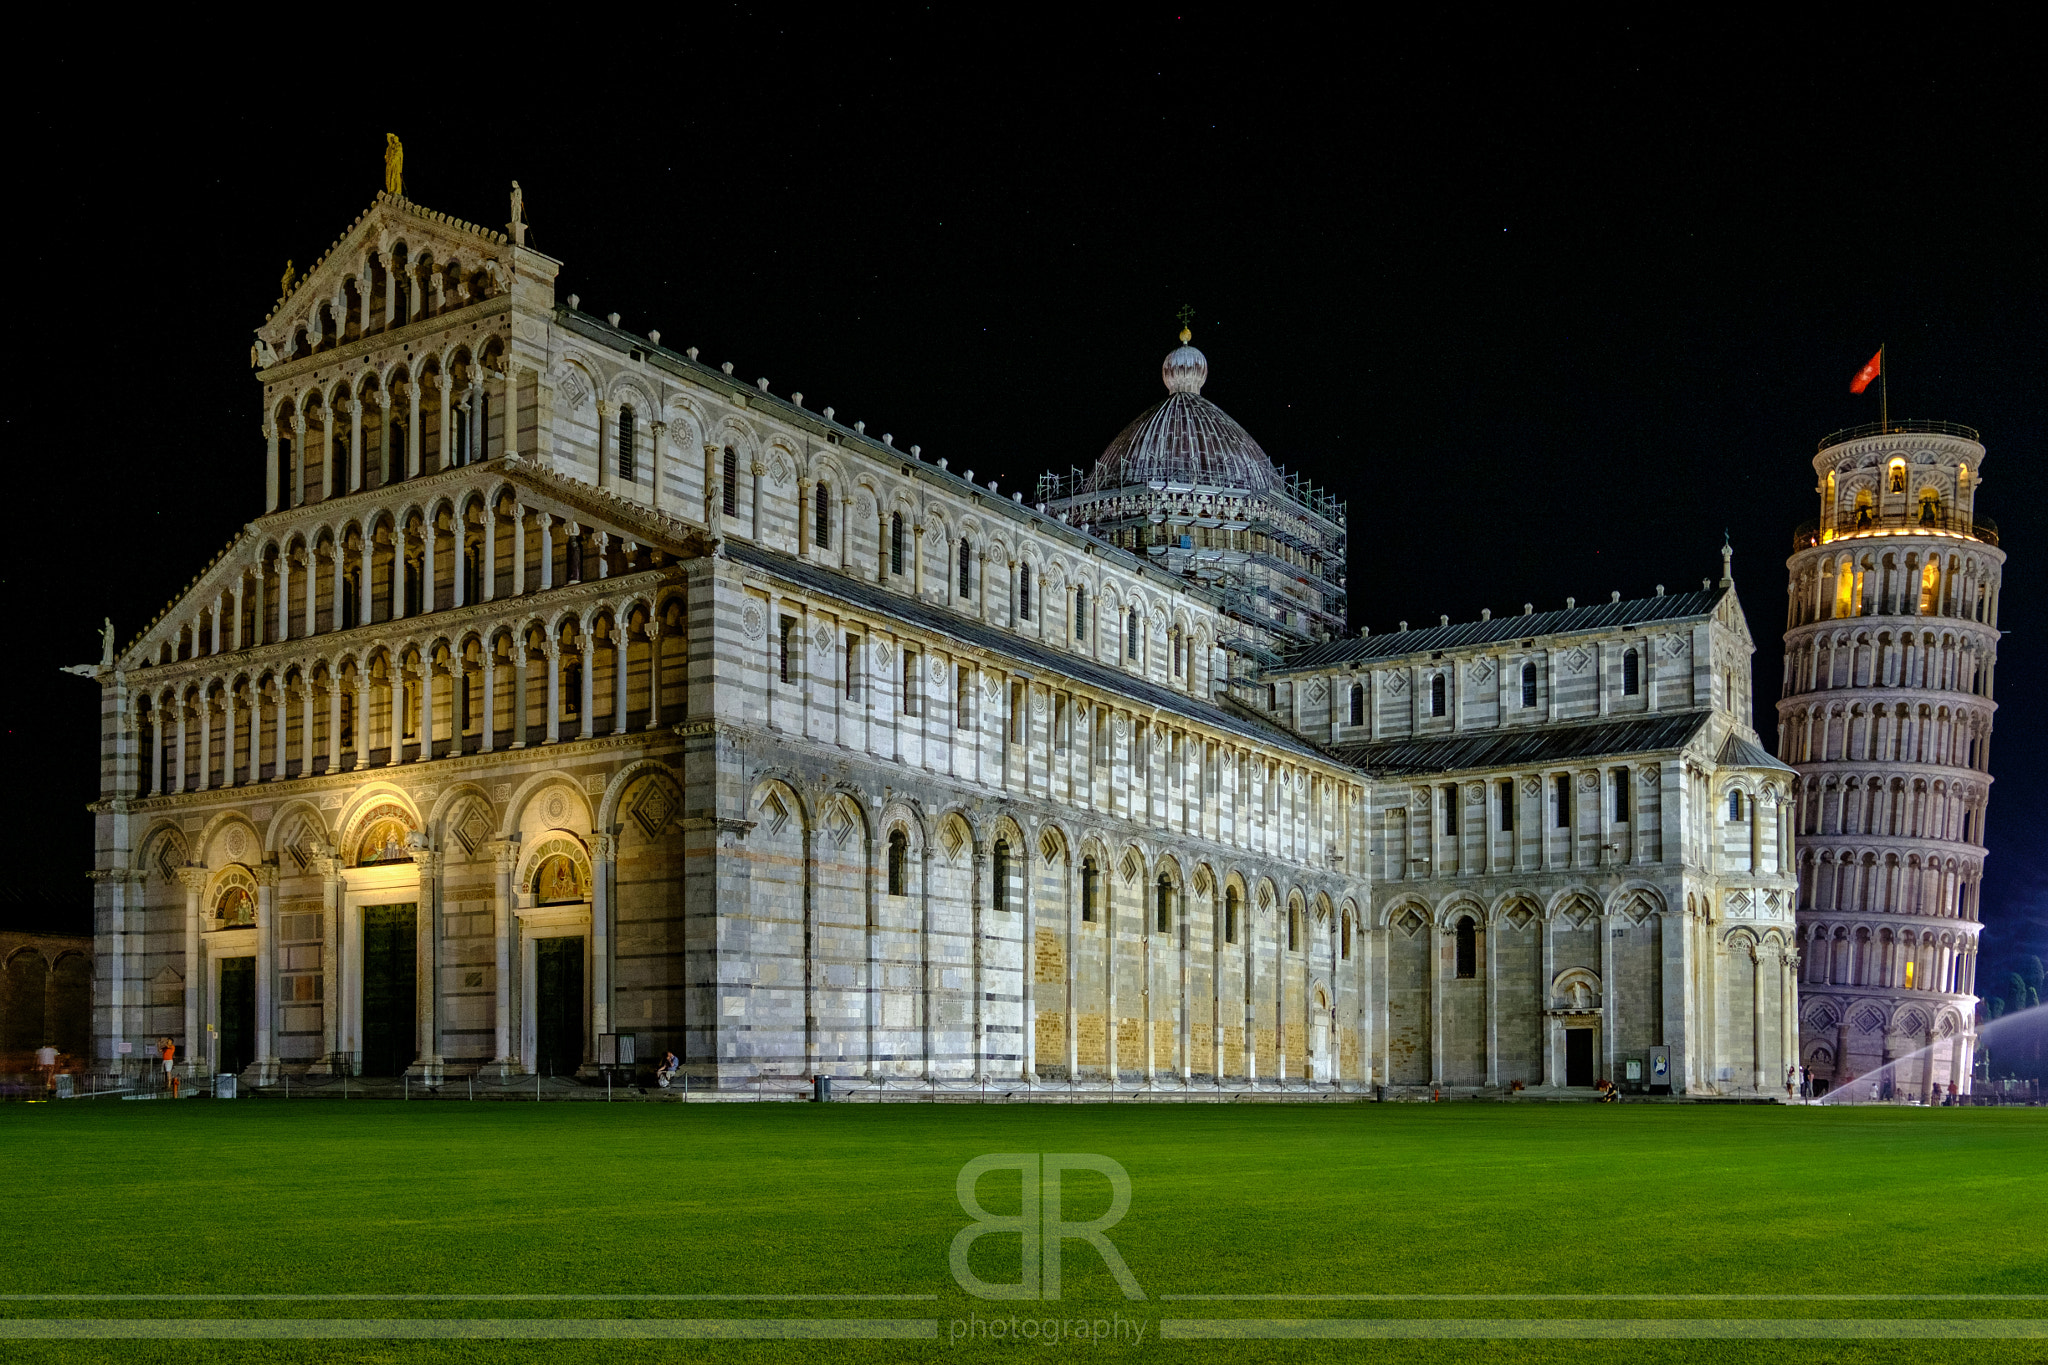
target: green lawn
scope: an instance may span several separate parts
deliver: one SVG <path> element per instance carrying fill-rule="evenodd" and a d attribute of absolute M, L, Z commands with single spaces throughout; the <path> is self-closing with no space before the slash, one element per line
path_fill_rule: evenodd
<path fill-rule="evenodd" d="M 614 1300 L 3 1301 L 0 1318 L 835 1319 L 937 1320 L 936 1339 L 888 1341 L 354 1340 L 0 1342 L 5 1360 L 1023 1360 L 1050 1354 L 1044 1345 L 949 1339 L 970 1316 L 1138 1324 L 1142 1341 L 1062 1342 L 1059 1355 L 1128 1360 L 2048 1360 L 2048 1340 L 1856 1340 L 1159 1340 L 1161 1324 L 1246 1319 L 1645 1319 L 1647 1331 L 1673 1319 L 2047 1319 L 2048 1290 L 2048 1110 L 1493 1105 L 993 1107 L 196 1101 L 184 1103 L 77 1102 L 0 1108 L 10 1294 L 623 1295 Z M 1128 1302 L 1085 1242 L 1068 1241 L 1060 1302 L 975 1301 L 954 1284 L 947 1250 L 967 1219 L 955 1197 L 955 1174 L 972 1157 L 1003 1152 L 1102 1153 L 1128 1170 L 1133 1202 L 1109 1236 L 1148 1297 Z M 1172 1295 L 1818 1295 L 1990 1295 L 1963 1301 L 1500 1299 L 1189 1301 Z M 977 1242 L 971 1264 L 988 1281 L 1017 1279 L 1019 1237 L 1003 1233 Z M 653 1301 L 647 1295 L 936 1295 L 889 1301 Z M 1108 1201 L 1100 1175 L 1068 1175 L 1065 1217 L 1093 1217 Z M 991 1212 L 1016 1211 L 1018 1176 L 992 1173 L 979 1189 Z"/>

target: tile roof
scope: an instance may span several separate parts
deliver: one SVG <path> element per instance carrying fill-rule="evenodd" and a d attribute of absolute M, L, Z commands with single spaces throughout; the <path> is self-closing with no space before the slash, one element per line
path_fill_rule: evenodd
<path fill-rule="evenodd" d="M 1334 746 L 1330 752 L 1346 764 L 1378 776 L 1438 773 L 1484 768 L 1538 766 L 1595 757 L 1674 749 L 1692 741 L 1711 715 L 1706 709 L 1577 725 L 1523 728 L 1421 738 L 1407 738 Z"/>
<path fill-rule="evenodd" d="M 1123 697 L 1135 708 L 1165 711 L 1310 760 L 1329 763 L 1330 756 L 1288 731 L 1250 714 L 1226 709 L 1076 654 L 1050 649 L 1030 637 L 960 616 L 953 612 L 745 542 L 728 539 L 723 548 L 732 560 L 766 571 L 811 590 L 850 601 L 870 615 L 893 620 L 997 654 L 1014 658 L 1023 671 L 1062 676 Z"/>
<path fill-rule="evenodd" d="M 1308 647 L 1290 656 L 1277 672 L 1291 672 L 1520 639 L 1704 616 L 1710 614 L 1730 588 L 1716 587 L 1707 590 L 1596 604 L 1562 611 L 1546 612 L 1325 642 Z"/>
<path fill-rule="evenodd" d="M 1757 744 L 1742 737 L 1739 733 L 1731 732 L 1724 743 L 1716 760 L 1717 764 L 1724 766 L 1770 769 L 1795 774 L 1796 770 L 1781 761 Z"/>

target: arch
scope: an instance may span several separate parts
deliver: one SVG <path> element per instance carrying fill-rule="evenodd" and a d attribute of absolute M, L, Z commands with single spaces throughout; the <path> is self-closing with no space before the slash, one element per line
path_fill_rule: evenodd
<path fill-rule="evenodd" d="M 565 775 L 555 771 L 543 771 L 529 776 L 506 803 L 497 837 L 507 839 L 515 837 L 527 810 L 547 787 L 558 787 L 567 794 L 568 806 L 561 818 L 549 818 L 547 824 L 553 827 L 563 827 L 569 823 L 569 814 L 580 811 L 584 829 L 594 829 L 588 798 L 578 785 Z"/>

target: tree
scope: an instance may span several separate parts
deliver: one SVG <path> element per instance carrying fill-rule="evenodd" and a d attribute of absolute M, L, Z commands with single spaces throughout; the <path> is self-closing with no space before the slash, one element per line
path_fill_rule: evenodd
<path fill-rule="evenodd" d="M 2036 955 L 2025 955 L 2020 958 L 2020 973 L 2030 987 L 2036 992 L 2044 985 L 2044 968 L 2043 959 Z"/>
<path fill-rule="evenodd" d="M 2001 1017 L 2006 1009 L 2006 1003 L 2003 997 L 1993 996 L 1986 1001 L 1987 1012 L 1990 1019 L 1995 1020 Z"/>

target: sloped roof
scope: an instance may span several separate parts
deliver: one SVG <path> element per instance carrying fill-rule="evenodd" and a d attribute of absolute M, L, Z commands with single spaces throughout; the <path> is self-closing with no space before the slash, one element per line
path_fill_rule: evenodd
<path fill-rule="evenodd" d="M 1716 587 L 1707 590 L 1609 602 L 1563 610 L 1411 630 L 1359 638 L 1340 639 L 1312 645 L 1291 656 L 1278 672 L 1300 671 L 1547 635 L 1604 630 L 1616 627 L 1708 616 L 1732 588 Z"/>
<path fill-rule="evenodd" d="M 1016 660 L 1021 671 L 1068 677 L 1106 692 L 1121 695 L 1137 709 L 1168 712 L 1310 760 L 1328 763 L 1330 756 L 1285 729 L 1248 714 L 1241 714 L 1076 654 L 1050 649 L 1028 636 L 992 626 L 782 554 L 736 540 L 726 540 L 723 547 L 730 558 L 822 594 L 849 601 L 869 615 L 892 620 Z"/>
<path fill-rule="evenodd" d="M 1796 775 L 1796 770 L 1781 761 L 1760 746 L 1732 731 L 1725 741 L 1716 759 L 1717 764 L 1724 766 L 1769 769 Z"/>
<path fill-rule="evenodd" d="M 1676 749 L 1692 741 L 1712 714 L 1705 709 L 1653 716 L 1574 725 L 1521 728 L 1425 738 L 1404 738 L 1331 747 L 1331 754 L 1345 764 L 1377 776 L 1440 773 L 1483 768 L 1539 766 L 1601 756 L 1613 756 Z"/>

